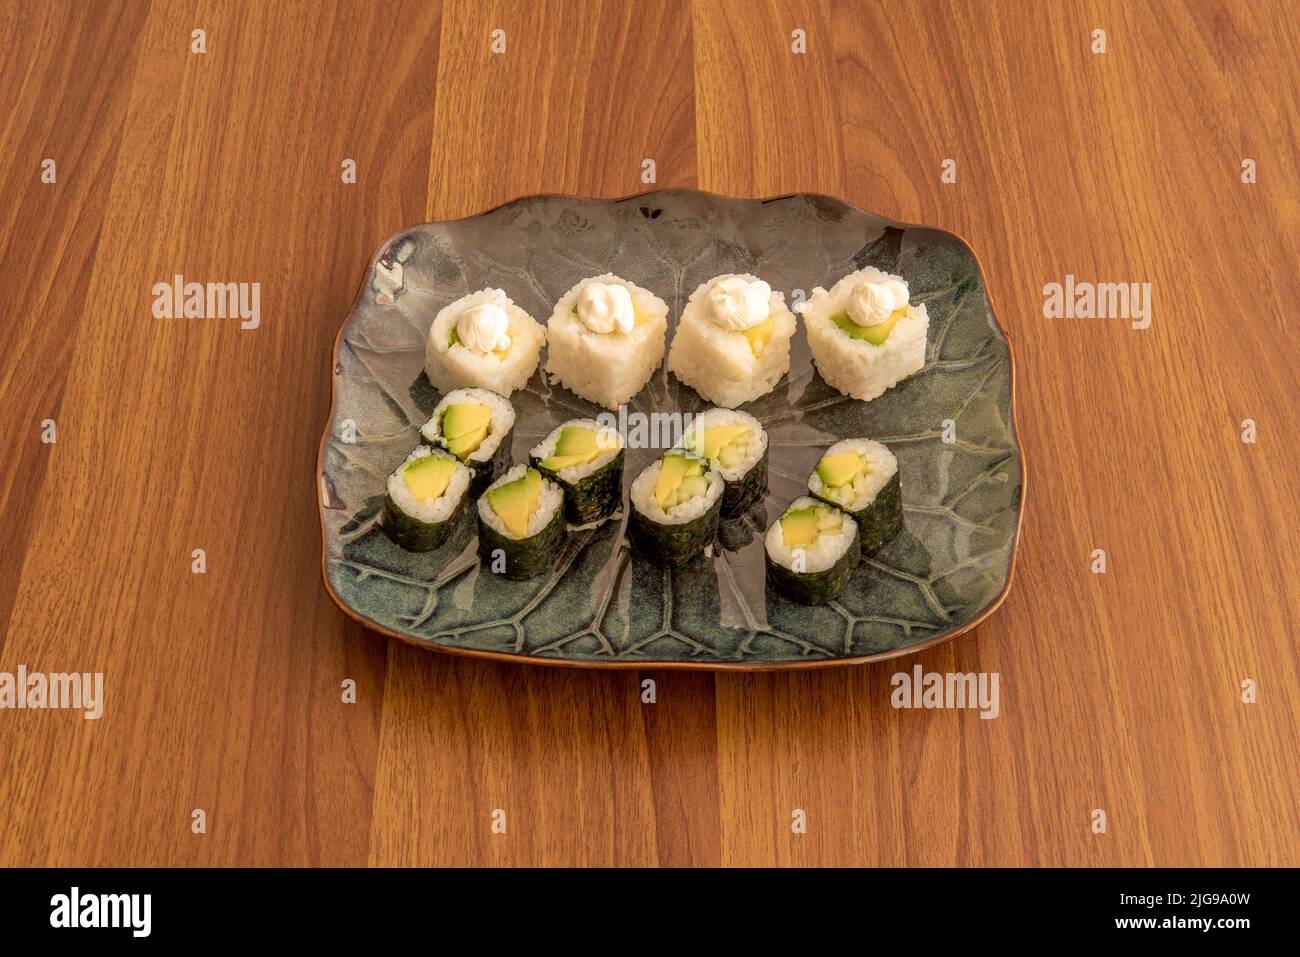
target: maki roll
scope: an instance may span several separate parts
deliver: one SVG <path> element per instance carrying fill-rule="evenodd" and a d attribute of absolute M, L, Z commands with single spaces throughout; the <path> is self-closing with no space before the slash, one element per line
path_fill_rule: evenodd
<path fill-rule="evenodd" d="M 668 370 L 711 403 L 731 408 L 768 394 L 790 368 L 790 343 L 796 329 L 796 319 L 786 305 L 783 294 L 772 290 L 768 283 L 749 274 L 729 274 L 716 277 L 700 285 L 690 297 L 681 314 L 668 354 Z"/>
<path fill-rule="evenodd" d="M 831 446 L 820 460 L 808 482 L 809 491 L 816 497 L 849 512 L 858 524 L 862 553 L 866 554 L 897 533 L 902 524 L 901 488 L 896 457 L 884 444 L 867 439 L 846 439 Z"/>
<path fill-rule="evenodd" d="M 776 590 L 792 601 L 810 605 L 827 603 L 840 593 L 860 559 L 860 548 L 857 524 L 851 516 L 832 506 L 810 496 L 801 496 L 793 501 L 767 531 L 765 539 L 767 577 Z"/>
<path fill-rule="evenodd" d="M 458 388 L 473 387 L 485 388 L 506 396 L 523 387 L 537 367 L 545 335 L 544 327 L 518 306 L 500 289 L 488 288 L 465 295 L 441 309 L 433 320 L 427 341 L 425 367 L 429 380 L 438 391 L 445 393 Z"/>
<path fill-rule="evenodd" d="M 872 400 L 907 377 L 921 370 L 925 363 L 928 316 L 925 304 L 910 305 L 908 285 L 902 278 L 866 266 L 840 279 L 830 291 L 817 287 L 800 307 L 812 356 L 822 378 L 841 393 L 860 400 Z"/>
<path fill-rule="evenodd" d="M 553 564 L 564 540 L 563 492 L 559 485 L 543 477 L 538 470 L 518 464 L 490 486 L 478 500 L 477 511 L 479 540 L 478 551 L 481 560 L 490 571 L 510 580 L 524 580 L 537 576 Z"/>
<path fill-rule="evenodd" d="M 707 460 L 686 450 L 670 450 L 640 473 L 632 484 L 630 494 L 632 509 L 628 527 L 628 538 L 633 548 L 656 564 L 673 565 L 684 563 L 705 549 L 714 539 L 718 529 L 724 483 L 720 474 Z"/>
<path fill-rule="evenodd" d="M 730 409 L 714 408 L 693 417 L 691 424 L 677 444 L 709 460 L 719 472 L 725 484 L 721 514 L 724 519 L 734 518 L 746 512 L 766 489 L 768 474 L 768 441 L 766 433 L 757 419 L 746 413 Z"/>
<path fill-rule="evenodd" d="M 668 305 L 653 293 L 615 275 L 605 274 L 580 281 L 560 298 L 547 324 L 547 356 L 545 369 L 552 379 L 581 397 L 609 409 L 616 409 L 640 391 L 662 362 L 667 328 Z"/>
<path fill-rule="evenodd" d="M 488 485 L 499 471 L 508 465 L 510 453 L 509 437 L 515 421 L 515 413 L 509 401 L 495 392 L 478 388 L 455 389 L 445 395 L 421 430 L 422 439 L 428 445 L 442 448 L 453 455 L 471 470 L 471 493 L 476 494 Z"/>
<path fill-rule="evenodd" d="M 421 446 L 416 448 L 388 478 L 382 522 L 383 529 L 396 544 L 409 551 L 426 551 L 434 549 L 445 541 L 461 508 L 470 484 L 470 471 L 448 452 Z"/>
<path fill-rule="evenodd" d="M 602 521 L 615 512 L 622 502 L 622 478 L 625 454 L 623 441 L 614 429 L 606 428 L 589 419 L 576 419 L 563 423 L 529 452 L 530 463 L 546 477 L 558 483 L 564 491 L 564 512 L 566 521 L 573 525 L 585 525 Z"/>

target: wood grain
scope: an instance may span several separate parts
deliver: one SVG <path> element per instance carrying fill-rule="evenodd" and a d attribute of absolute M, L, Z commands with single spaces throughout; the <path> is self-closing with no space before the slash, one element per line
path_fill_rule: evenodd
<path fill-rule="evenodd" d="M 0 711 L 0 864 L 1257 865 L 1300 864 L 1300 690 L 1296 345 L 1285 315 L 1300 294 L 1296 20 L 1285 4 L 527 3 L 28 4 L 0 2 L 1 276 L 6 292 L 0 366 L 1 431 L 0 670 L 105 671 L 106 715 L 94 722 L 66 712 Z M 971 634 L 897 664 L 797 674 L 588 673 L 493 664 L 429 654 L 370 634 L 336 611 L 320 584 L 312 463 L 329 402 L 328 352 L 373 249 L 409 223 L 464 216 L 535 191 L 616 197 L 643 190 L 642 160 L 655 160 L 659 187 L 695 187 L 743 197 L 820 190 L 889 216 L 956 231 L 975 249 L 1018 360 L 1018 426 L 1031 478 L 1015 585 L 1003 609 Z M 262 283 L 262 326 L 151 318 L 151 286 L 180 273 L 189 279 Z M 892 709 L 889 677 L 916 662 L 931 671 L 994 671 L 1001 676 L 1001 715 Z M 1153 324 L 1043 318 L 1042 287 L 1065 278 L 1153 284 Z M 1108 573 L 1090 574 L 1092 549 L 1107 550 Z M 193 548 L 207 551 L 207 574 L 190 573 Z M 1242 159 L 1257 161 L 1258 183 L 1241 183 Z M 58 443 L 39 442 L 45 418 L 57 420 Z M 57 160 L 57 183 L 41 183 L 42 159 Z M 189 51 L 193 29 L 207 30 L 207 53 Z M 343 679 L 357 681 L 357 704 L 340 702 Z M 1108 833 L 1091 833 L 1094 808 L 1108 812 Z M 506 54 L 489 51 L 492 30 L 506 30 Z M 207 834 L 191 833 L 194 808 L 208 813 Z M 957 160 L 957 183 L 940 182 L 943 160 Z M 1258 703 L 1241 702 L 1245 678 L 1258 681 Z M 1107 30 L 1107 53 L 1089 50 L 1095 28 Z M 356 160 L 357 183 L 341 183 L 342 160 Z M 1239 440 L 1245 418 L 1257 422 L 1257 443 Z M 791 53 L 794 29 L 807 32 L 807 53 Z M 642 704 L 643 679 L 654 678 L 657 702 Z M 794 810 L 807 813 L 807 833 L 791 833 Z"/>

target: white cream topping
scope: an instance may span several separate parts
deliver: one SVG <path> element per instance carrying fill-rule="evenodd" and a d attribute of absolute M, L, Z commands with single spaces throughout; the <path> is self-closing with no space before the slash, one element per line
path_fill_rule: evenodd
<path fill-rule="evenodd" d="M 461 344 L 472 351 L 485 354 L 490 352 L 508 350 L 512 341 L 507 333 L 508 319 L 506 312 L 501 306 L 491 302 L 478 304 L 465 309 L 456 320 L 456 332 Z"/>
<path fill-rule="evenodd" d="M 862 281 L 856 284 L 850 293 L 847 308 L 849 318 L 859 326 L 872 326 L 885 322 L 893 312 L 905 307 L 909 304 L 909 290 L 906 281 L 891 278 L 882 282 Z"/>
<path fill-rule="evenodd" d="M 584 286 L 578 293 L 576 305 L 578 318 L 589 331 L 600 334 L 631 332 L 635 322 L 635 313 L 630 293 L 625 286 L 614 283 L 592 282 Z"/>
<path fill-rule="evenodd" d="M 759 325 L 770 316 L 771 286 L 762 280 L 749 280 L 737 275 L 725 275 L 715 278 L 704 295 L 707 316 L 717 325 L 728 330 L 741 331 Z"/>

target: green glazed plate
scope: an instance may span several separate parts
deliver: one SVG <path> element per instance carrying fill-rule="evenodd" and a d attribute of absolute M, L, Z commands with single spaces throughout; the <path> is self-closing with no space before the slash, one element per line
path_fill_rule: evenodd
<path fill-rule="evenodd" d="M 615 201 L 546 196 L 522 199 L 469 219 L 418 226 L 394 237 L 376 255 L 334 349 L 332 411 L 317 463 L 326 589 L 344 611 L 378 631 L 436 650 L 535 663 L 591 667 L 777 668 L 852 663 L 907 653 L 966 632 L 995 609 L 1009 589 L 1025 479 L 1013 421 L 1013 371 L 1010 347 L 993 316 L 978 263 L 963 241 L 945 232 L 893 223 L 830 197 L 803 194 L 764 200 L 737 200 L 694 191 L 661 191 Z M 868 404 L 844 397 L 822 382 L 811 361 L 802 327 L 794 335 L 790 373 L 773 392 L 743 407 L 762 421 L 771 439 L 768 496 L 740 521 L 725 523 L 711 554 L 682 567 L 662 570 L 628 553 L 624 536 L 626 512 L 597 529 L 573 532 L 548 574 L 528 582 L 509 582 L 478 568 L 471 515 L 436 552 L 403 552 L 378 528 L 386 477 L 418 442 L 418 431 L 439 398 L 422 371 L 426 333 L 438 309 L 468 292 L 493 285 L 544 324 L 556 300 L 581 278 L 612 271 L 656 292 L 670 305 L 669 339 L 686 298 L 702 282 L 721 273 L 753 273 L 795 302 L 865 264 L 902 275 L 931 316 L 925 369 Z M 904 530 L 858 568 L 837 601 L 814 609 L 792 604 L 765 587 L 762 534 L 788 501 L 805 491 L 806 478 L 825 447 L 850 435 L 879 439 L 898 455 L 904 507 Z M 518 416 L 511 451 L 516 462 L 561 421 L 602 411 L 559 386 L 550 385 L 541 370 L 512 399 Z M 709 405 L 661 367 L 629 405 L 629 412 L 695 412 Z M 656 449 L 628 449 L 624 489 L 652 458 Z"/>

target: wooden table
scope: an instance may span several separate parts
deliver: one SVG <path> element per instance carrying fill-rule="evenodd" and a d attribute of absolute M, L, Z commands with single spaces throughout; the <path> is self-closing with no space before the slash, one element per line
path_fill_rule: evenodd
<path fill-rule="evenodd" d="M 0 10 L 2 336 L 0 670 L 104 671 L 106 713 L 96 721 L 65 711 L 0 711 L 0 864 L 514 864 L 1300 865 L 1300 709 L 1296 337 L 1283 318 L 1299 297 L 1297 18 L 1287 3 L 993 4 L 639 3 L 5 3 Z M 329 351 L 373 249 L 406 224 L 464 216 L 537 191 L 611 197 L 640 192 L 647 158 L 661 187 L 694 187 L 744 197 L 822 191 L 891 217 L 954 230 L 976 250 L 1019 362 L 1019 429 L 1031 479 L 1014 587 L 1002 610 L 968 636 L 898 663 L 793 674 L 597 673 L 487 663 L 432 654 L 365 632 L 330 603 L 321 584 L 313 463 L 329 403 Z M 892 709 L 890 677 L 917 662 L 928 671 L 999 672 L 1002 714 Z M 180 274 L 193 281 L 260 281 L 262 324 L 153 318 L 151 287 Z M 1045 318 L 1043 287 L 1077 280 L 1152 283 L 1153 321 Z M 640 703 L 643 678 L 657 679 L 658 703 Z M 791 832 L 793 810 L 806 812 L 807 833 Z"/>

